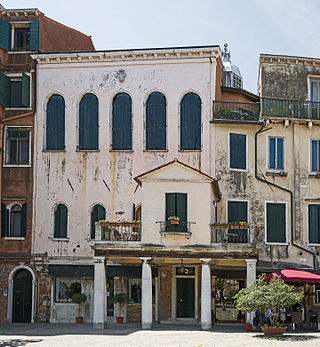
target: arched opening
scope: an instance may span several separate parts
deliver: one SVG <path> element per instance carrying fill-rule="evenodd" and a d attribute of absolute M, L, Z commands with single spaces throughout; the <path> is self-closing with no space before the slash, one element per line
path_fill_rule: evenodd
<path fill-rule="evenodd" d="M 32 315 L 32 275 L 28 270 L 24 269 L 19 269 L 15 274 L 13 280 L 13 291 L 12 314 L 12 322 L 25 323 L 30 323 Z"/>

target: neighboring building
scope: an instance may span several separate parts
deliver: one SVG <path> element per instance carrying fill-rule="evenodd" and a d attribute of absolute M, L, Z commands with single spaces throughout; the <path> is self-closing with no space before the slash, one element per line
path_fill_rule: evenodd
<path fill-rule="evenodd" d="M 223 95 L 223 100 L 257 101 L 257 96 L 240 89 L 224 87 L 223 64 L 218 46 L 43 54 L 33 55 L 37 62 L 37 113 L 35 129 L 38 134 L 35 145 L 34 253 L 47 252 L 48 272 L 52 279 L 50 322 L 73 322 L 78 307 L 70 302 L 72 294 L 81 290 L 89 296 L 83 311 L 85 321 L 94 323 L 95 327 L 104 327 L 107 315 L 116 316 L 111 299 L 115 293 L 126 292 L 128 300 L 122 311 L 127 322 L 142 322 L 142 327 L 149 327 L 152 320 L 175 323 L 180 321 L 201 322 L 203 329 L 211 326 L 211 306 L 215 304 L 215 297 L 211 299 L 217 276 L 223 280 L 238 279 L 229 283 L 229 294 L 254 281 L 257 250 L 251 242 L 254 230 L 246 226 L 241 233 L 241 245 L 229 242 L 232 235 L 214 234 L 211 224 L 220 219 L 220 191 L 215 176 L 216 162 L 217 125 L 211 124 L 213 101 Z M 168 217 L 180 217 L 179 225 L 172 225 Z M 95 223 L 100 220 L 108 220 L 99 227 L 95 228 Z M 236 310 L 232 309 L 231 320 L 237 320 Z M 237 239 L 237 231 L 232 234 Z M 106 310 L 106 291 L 108 296 Z"/>
<path fill-rule="evenodd" d="M 36 101 L 36 78 L 35 73 L 36 63 L 31 57 L 31 53 L 40 52 L 74 50 L 94 50 L 91 38 L 73 29 L 67 27 L 47 17 L 37 9 L 5 9 L 0 5 L 0 136 L 2 152 L 0 169 L 1 187 L 1 225 L 0 248 L 0 321 L 19 322 L 45 321 L 50 307 L 50 283 L 47 276 L 41 271 L 44 267 L 46 250 L 38 254 L 32 254 L 33 182 L 33 162 L 34 116 Z"/>

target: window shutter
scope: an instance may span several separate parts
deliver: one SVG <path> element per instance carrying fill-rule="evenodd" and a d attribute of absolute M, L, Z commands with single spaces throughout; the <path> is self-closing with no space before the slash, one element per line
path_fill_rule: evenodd
<path fill-rule="evenodd" d="M 0 71 L 0 104 L 4 106 L 5 107 L 9 107 L 10 105 L 10 78 Z"/>
<path fill-rule="evenodd" d="M 1 206 L 1 233 L 3 237 L 7 237 L 8 235 L 8 222 L 9 212 L 6 207 L 6 205 L 2 203 Z"/>
<path fill-rule="evenodd" d="M 54 238 L 67 238 L 67 225 L 68 211 L 66 206 L 62 204 L 60 204 L 56 207 L 55 216 L 54 234 Z"/>
<path fill-rule="evenodd" d="M 176 196 L 176 216 L 178 216 L 182 222 L 187 222 L 187 194 L 183 193 L 177 193 Z"/>
<path fill-rule="evenodd" d="M 235 202 L 229 201 L 228 204 L 228 222 L 232 223 L 233 222 L 246 222 L 248 221 L 247 210 L 247 202 Z"/>
<path fill-rule="evenodd" d="M 286 209 L 284 204 L 276 204 L 268 203 L 267 206 L 267 242 L 271 242 L 286 243 L 286 226 L 285 215 Z"/>
<path fill-rule="evenodd" d="M 2 48 L 6 50 L 11 50 L 11 24 L 8 22 L 0 18 L 0 48 Z"/>
<path fill-rule="evenodd" d="M 246 168 L 246 135 L 239 134 L 235 134 L 231 133 L 230 136 L 230 168 L 237 169 L 241 169 L 245 170 Z"/>
<path fill-rule="evenodd" d="M 136 220 L 136 210 L 135 205 L 133 202 L 132 209 L 132 220 Z"/>
<path fill-rule="evenodd" d="M 313 243 L 317 244 L 320 243 L 320 239 L 319 234 L 320 230 L 319 229 L 320 225 L 319 224 L 319 218 L 320 210 L 319 205 L 310 205 L 308 206 L 309 218 L 309 243 Z"/>
<path fill-rule="evenodd" d="M 94 240 L 95 238 L 95 224 L 98 220 L 98 212 L 97 205 L 96 205 L 92 208 L 91 215 L 91 239 Z"/>
<path fill-rule="evenodd" d="M 50 98 L 47 104 L 46 125 L 46 150 L 61 150 L 65 149 L 65 103 L 63 97 L 59 95 L 54 95 L 50 97 Z"/>
<path fill-rule="evenodd" d="M 168 221 L 168 218 L 171 216 L 176 216 L 176 194 L 174 193 L 166 193 L 166 221 Z"/>
<path fill-rule="evenodd" d="M 275 157 L 275 138 L 269 138 L 269 167 L 270 169 L 274 169 L 276 168 Z"/>
<path fill-rule="evenodd" d="M 278 170 L 282 170 L 284 169 L 283 154 L 283 150 L 284 150 L 283 146 L 283 142 L 284 142 L 282 138 L 278 138 L 277 141 L 277 168 Z"/>
<path fill-rule="evenodd" d="M 320 143 L 316 140 L 312 140 L 311 143 L 312 158 L 310 159 L 312 160 L 311 167 L 311 171 L 316 172 L 320 171 L 319 170 L 319 155 L 318 150 L 319 148 L 318 143 Z"/>
<path fill-rule="evenodd" d="M 21 236 L 24 237 L 26 236 L 27 230 L 27 203 L 25 203 L 22 205 L 21 214 Z"/>
<path fill-rule="evenodd" d="M 38 51 L 39 49 L 39 23 L 37 22 L 31 22 L 30 25 L 30 35 L 29 39 L 30 49 L 32 51 Z"/>
<path fill-rule="evenodd" d="M 246 169 L 246 135 L 238 135 L 238 156 L 238 161 L 239 169 Z"/>
<path fill-rule="evenodd" d="M 28 108 L 30 107 L 30 77 L 24 73 L 22 73 L 22 105 Z"/>

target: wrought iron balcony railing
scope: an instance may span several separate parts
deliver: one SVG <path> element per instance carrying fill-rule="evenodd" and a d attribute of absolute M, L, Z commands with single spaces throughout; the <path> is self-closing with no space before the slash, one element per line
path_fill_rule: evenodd
<path fill-rule="evenodd" d="M 141 241 L 141 222 L 99 222 L 97 230 L 97 239 L 101 241 Z"/>
<path fill-rule="evenodd" d="M 247 102 L 239 102 L 217 101 L 213 101 L 213 120 L 232 120 L 237 121 L 235 120 L 242 121 L 259 121 L 260 109 L 260 102 L 245 103 Z"/>
<path fill-rule="evenodd" d="M 320 102 L 303 101 L 299 100 L 289 99 L 262 98 L 261 99 L 261 117 L 273 117 L 290 118 L 305 119 L 316 120 L 320 120 Z"/>
<path fill-rule="evenodd" d="M 195 224 L 195 222 L 186 222 L 180 221 L 179 224 L 171 224 L 171 222 L 169 221 L 163 221 L 159 222 L 156 222 L 160 224 L 160 233 L 191 233 L 191 224 Z"/>
<path fill-rule="evenodd" d="M 233 226 L 235 227 L 227 226 L 226 227 L 220 226 L 212 226 L 212 243 L 249 243 L 250 241 L 250 227 L 247 225 L 243 226 Z"/>

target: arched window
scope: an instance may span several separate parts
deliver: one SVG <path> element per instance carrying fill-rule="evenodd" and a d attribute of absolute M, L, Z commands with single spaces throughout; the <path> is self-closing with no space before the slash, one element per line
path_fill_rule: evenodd
<path fill-rule="evenodd" d="M 79 150 L 95 150 L 99 149 L 99 132 L 98 101 L 97 97 L 93 94 L 85 94 L 82 98 L 80 102 L 79 109 Z"/>
<path fill-rule="evenodd" d="M 63 97 L 59 95 L 52 95 L 49 100 L 47 104 L 46 117 L 46 150 L 65 150 L 65 102 Z"/>
<path fill-rule="evenodd" d="M 124 93 L 120 93 L 115 96 L 113 100 L 112 111 L 112 150 L 132 150 L 132 104 L 131 99 L 129 95 Z"/>
<path fill-rule="evenodd" d="M 27 229 L 27 203 L 25 203 L 21 206 L 20 204 L 14 204 L 11 208 L 7 208 L 5 204 L 1 204 L 1 222 L 2 236 L 7 237 L 25 237 Z"/>
<path fill-rule="evenodd" d="M 61 239 L 66 239 L 68 235 L 67 231 L 68 227 L 68 211 L 67 207 L 63 204 L 59 204 L 55 207 L 54 214 L 54 238 Z"/>
<path fill-rule="evenodd" d="M 180 150 L 201 150 L 201 100 L 199 96 L 193 93 L 187 93 L 183 98 L 181 102 L 180 109 Z"/>
<path fill-rule="evenodd" d="M 153 92 L 148 98 L 146 104 L 146 150 L 166 150 L 166 99 L 164 95 L 158 92 Z"/>
<path fill-rule="evenodd" d="M 105 220 L 106 218 L 106 211 L 105 209 L 102 205 L 98 204 L 97 204 L 92 207 L 90 217 L 90 237 L 91 239 L 95 239 L 95 223 L 101 220 Z"/>

